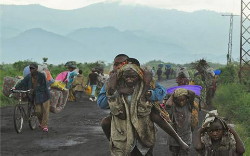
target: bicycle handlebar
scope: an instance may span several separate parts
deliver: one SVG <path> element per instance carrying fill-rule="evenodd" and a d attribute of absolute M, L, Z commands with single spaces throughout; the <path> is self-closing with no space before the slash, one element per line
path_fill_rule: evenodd
<path fill-rule="evenodd" d="M 11 89 L 9 90 L 13 93 L 28 93 L 32 90 L 21 90 Z"/>

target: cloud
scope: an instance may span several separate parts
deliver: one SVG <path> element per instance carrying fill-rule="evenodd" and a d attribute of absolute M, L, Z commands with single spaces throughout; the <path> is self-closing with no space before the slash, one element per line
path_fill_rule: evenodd
<path fill-rule="evenodd" d="M 239 14 L 240 12 L 240 8 L 241 2 L 237 0 L 174 0 L 176 1 L 170 0 L 122 0 L 120 1 L 124 4 L 138 4 L 155 7 L 159 8 L 174 9 L 191 12 L 193 11 L 202 10 L 211 10 L 219 12 L 226 12 Z"/>
<path fill-rule="evenodd" d="M 19 5 L 34 4 L 38 4 L 51 8 L 59 9 L 63 9 L 67 10 L 79 8 L 95 3 L 102 2 L 120 2 L 121 4 L 132 5 L 138 5 L 136 4 L 159 8 L 172 9 L 178 9 L 176 10 L 186 11 L 190 12 L 200 10 L 212 10 L 218 12 L 225 12 L 237 14 L 240 14 L 240 10 L 241 2 L 238 0 L 174 0 L 176 1 L 170 0 L 21 0 L 23 1 L 17 0 L 5 0 L 2 2 L 0 2 L 0 4 L 14 4 Z"/>

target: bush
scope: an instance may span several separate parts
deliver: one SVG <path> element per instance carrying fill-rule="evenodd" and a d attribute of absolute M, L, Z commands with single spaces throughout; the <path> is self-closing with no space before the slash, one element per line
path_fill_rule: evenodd
<path fill-rule="evenodd" d="M 218 83 L 219 84 L 214 98 L 213 101 L 214 106 L 217 108 L 220 115 L 229 119 L 232 123 L 236 124 L 236 129 L 238 133 L 241 137 L 245 145 L 246 149 L 245 155 L 250 155 L 250 121 L 249 115 L 250 113 L 250 98 L 249 85 L 244 84 L 240 84 L 238 76 L 239 66 L 235 65 L 236 64 L 232 64 L 220 69 L 222 70 L 222 74 L 219 76 Z"/>
<path fill-rule="evenodd" d="M 250 112 L 250 106 L 249 108 L 250 102 L 250 93 L 249 93 L 244 85 L 234 83 L 232 84 L 228 84 L 220 86 L 217 90 L 216 93 L 215 97 L 213 101 L 214 104 L 220 111 L 226 117 L 230 119 L 239 121 L 239 123 L 246 123 L 246 127 L 249 131 L 250 133 L 250 120 L 249 116 Z"/>
<path fill-rule="evenodd" d="M 237 65 L 231 64 L 223 68 L 221 68 L 222 72 L 221 75 L 220 75 L 218 80 L 220 84 L 224 84 L 233 83 L 239 82 L 238 74 L 237 70 L 238 72 L 239 68 Z"/>
<path fill-rule="evenodd" d="M 217 90 L 214 98 L 213 101 L 214 106 L 217 108 L 220 115 L 227 118 L 228 120 L 237 125 L 236 129 L 238 133 L 241 137 L 246 147 L 246 151 L 245 155 L 249 155 L 250 153 L 250 138 L 249 140 L 250 134 L 250 120 L 249 116 L 250 112 L 250 94 L 248 91 L 247 93 L 247 88 L 245 85 L 241 85 L 237 83 L 232 83 L 228 84 L 220 85 Z"/>

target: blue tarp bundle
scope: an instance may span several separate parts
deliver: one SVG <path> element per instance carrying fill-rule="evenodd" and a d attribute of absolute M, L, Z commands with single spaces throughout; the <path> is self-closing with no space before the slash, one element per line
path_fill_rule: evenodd
<path fill-rule="evenodd" d="M 215 70 L 214 71 L 215 75 L 220 75 L 221 74 L 221 70 L 217 69 Z"/>

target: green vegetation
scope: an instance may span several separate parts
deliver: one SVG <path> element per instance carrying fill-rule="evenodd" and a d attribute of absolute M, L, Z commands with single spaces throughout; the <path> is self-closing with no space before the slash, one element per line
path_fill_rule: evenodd
<path fill-rule="evenodd" d="M 218 82 L 218 86 L 215 97 L 213 101 L 214 104 L 216 108 L 217 108 L 220 115 L 225 117 L 230 121 L 236 125 L 236 129 L 239 134 L 244 142 L 246 147 L 246 151 L 245 155 L 250 155 L 250 117 L 249 119 L 250 111 L 250 94 L 249 90 L 248 85 L 245 84 L 243 85 L 239 83 L 239 80 L 237 75 L 238 67 L 237 65 L 230 65 L 223 68 L 220 69 L 222 69 L 222 73 L 219 78 Z"/>

